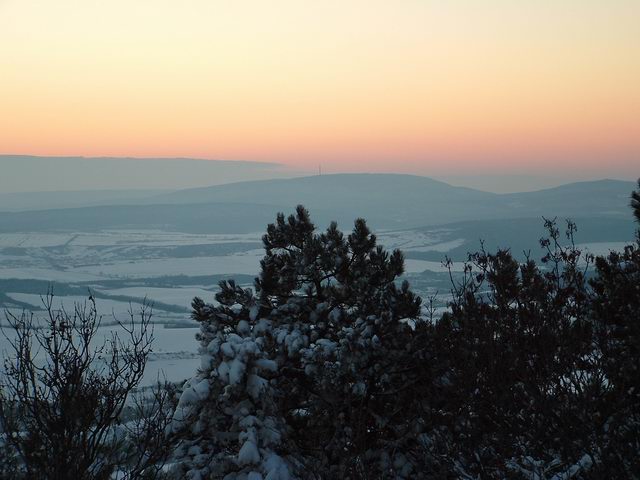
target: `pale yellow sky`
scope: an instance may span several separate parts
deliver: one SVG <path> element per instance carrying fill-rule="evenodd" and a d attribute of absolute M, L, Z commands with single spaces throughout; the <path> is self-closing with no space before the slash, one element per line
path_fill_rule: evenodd
<path fill-rule="evenodd" d="M 428 174 L 493 171 L 541 173 L 553 168 L 611 169 L 629 172 L 640 169 L 640 4 L 638 0 L 541 0 L 363 1 L 153 0 L 0 0 L 0 153 L 63 155 L 189 156 L 209 158 L 277 161 L 303 168 L 322 163 L 327 170 L 406 171 Z"/>

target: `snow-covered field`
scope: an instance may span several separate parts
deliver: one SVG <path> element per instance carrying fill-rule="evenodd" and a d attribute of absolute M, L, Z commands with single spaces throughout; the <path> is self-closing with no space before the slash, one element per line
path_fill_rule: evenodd
<path fill-rule="evenodd" d="M 164 328 L 160 326 L 155 326 L 154 333 L 153 353 L 150 357 L 143 379 L 143 384 L 147 385 L 155 382 L 160 378 L 165 377 L 170 381 L 177 381 L 189 378 L 194 375 L 200 364 L 200 359 L 197 355 L 198 344 L 195 338 L 198 328 Z"/>
<path fill-rule="evenodd" d="M 152 302 L 160 302 L 180 306 L 189 306 L 193 298 L 197 296 L 208 301 L 212 300 L 214 292 L 203 287 L 193 287 L 179 286 L 168 288 L 150 287 L 138 286 L 136 287 L 131 287 L 111 289 L 98 289 L 96 290 L 109 295 L 124 296 L 136 298 L 146 298 Z"/>
<path fill-rule="evenodd" d="M 437 229 L 426 232 L 412 230 L 388 232 L 382 232 L 378 235 L 379 241 L 388 248 L 393 249 L 397 248 L 405 251 L 428 252 L 428 251 L 445 252 L 464 244 L 465 240 L 460 238 L 452 240 L 446 240 L 453 231 L 446 229 Z"/>
<path fill-rule="evenodd" d="M 106 324 L 116 319 L 126 319 L 131 308 L 135 313 L 144 297 L 156 304 L 153 317 L 155 322 L 153 353 L 145 373 L 145 384 L 153 383 L 159 375 L 175 381 L 190 377 L 198 366 L 195 328 L 165 328 L 164 324 L 186 326 L 190 323 L 188 312 L 193 297 L 198 296 L 212 302 L 217 284 L 204 284 L 201 278 L 216 276 L 257 275 L 264 251 L 258 247 L 262 233 L 247 234 L 199 235 L 153 230 L 145 231 L 119 230 L 120 231 L 40 233 L 36 232 L 0 234 L 0 308 L 9 308 L 16 315 L 24 309 L 36 311 L 36 316 L 43 314 L 40 294 L 45 294 L 48 282 L 56 282 L 63 291 L 55 300 L 54 306 L 72 310 L 75 302 L 85 302 L 89 289 L 96 293 L 96 305 Z M 427 232 L 404 231 L 381 233 L 378 239 L 387 247 L 419 252 L 426 251 L 445 252 L 461 244 L 462 240 L 445 239 L 444 232 Z M 424 272 L 444 272 L 441 262 L 414 259 L 407 259 L 405 273 L 418 275 Z M 106 325 L 100 329 L 100 335 L 108 335 L 115 327 Z M 0 351 L 7 351 L 7 339 L 0 339 Z M 454 264 L 454 271 L 461 267 Z"/>
<path fill-rule="evenodd" d="M 172 257 L 172 248 L 183 246 L 224 245 L 251 245 L 260 240 L 260 234 L 197 235 L 155 231 L 145 232 L 121 231 L 111 231 L 100 233 L 20 233 L 0 235 L 0 279 L 34 279 L 61 282 L 86 282 L 113 279 L 132 279 L 181 275 L 192 276 L 225 275 L 231 276 L 235 274 L 254 275 L 258 272 L 263 250 L 255 247 L 218 255 L 203 256 L 195 251 L 192 257 L 184 254 Z M 435 251 L 444 253 L 462 244 L 464 239 L 443 241 L 439 232 L 428 232 L 404 231 L 380 233 L 380 241 L 387 247 L 419 252 Z M 443 268 L 440 262 L 417 260 L 407 260 L 406 269 L 407 273 L 417 273 L 425 271 L 441 272 Z M 160 298 L 153 298 L 158 301 L 174 303 Z M 14 249 L 21 249 L 18 255 Z"/>
<path fill-rule="evenodd" d="M 0 233 L 0 248 L 12 247 L 31 248 L 37 248 L 64 245 L 77 234 L 58 233 L 35 233 Z"/>
<path fill-rule="evenodd" d="M 81 275 L 93 275 L 103 278 L 139 278 L 158 277 L 185 274 L 196 276 L 219 274 L 227 274 L 231 276 L 235 274 L 256 275 L 259 270 L 259 263 L 264 254 L 260 249 L 242 254 L 213 257 L 200 257 L 190 258 L 141 260 L 133 262 L 122 262 L 80 267 L 73 270 Z M 408 273 L 419 273 L 425 271 L 441 272 L 446 271 L 441 262 L 407 259 L 404 270 Z M 461 269 L 458 264 L 453 269 Z"/>
<path fill-rule="evenodd" d="M 155 327 L 153 333 L 154 337 L 153 352 L 150 356 L 145 371 L 141 386 L 154 384 L 157 380 L 180 381 L 188 378 L 195 374 L 200 362 L 196 354 L 198 345 L 195 336 L 198 328 L 164 328 L 160 325 Z M 11 355 L 10 339 L 14 336 L 13 330 L 4 327 L 0 336 L 0 356 Z M 117 327 L 109 326 L 100 328 L 95 338 L 95 344 L 99 345 L 117 329 Z M 35 358 L 41 358 L 37 352 Z"/>
<path fill-rule="evenodd" d="M 36 232 L 16 233 L 0 233 L 0 248 L 11 247 L 21 247 L 26 248 L 64 246 L 87 246 L 92 247 L 103 246 L 136 245 L 142 244 L 146 245 L 165 246 L 209 244 L 220 244 L 238 242 L 261 242 L 262 233 L 239 234 L 204 234 L 200 235 L 175 232 L 167 232 L 156 230 L 135 231 L 131 230 L 111 230 L 97 233 L 72 232 L 68 233 L 40 233 Z"/>
<path fill-rule="evenodd" d="M 421 273 L 426 271 L 433 272 L 447 272 L 448 268 L 444 266 L 442 262 L 438 262 L 412 259 L 405 259 L 405 273 Z M 459 262 L 453 262 L 450 269 L 455 272 L 459 272 L 463 271 L 463 264 Z"/>
<path fill-rule="evenodd" d="M 201 276 L 219 274 L 246 274 L 253 275 L 257 273 L 259 268 L 259 262 L 263 255 L 262 250 L 256 250 L 245 253 L 221 256 L 182 258 L 142 259 L 134 261 L 116 262 L 78 267 L 72 270 L 81 274 L 95 275 L 104 278 L 130 278 L 153 277 L 180 275 Z"/>
<path fill-rule="evenodd" d="M 34 267 L 3 267 L 2 263 L 4 259 L 0 255 L 0 279 L 34 279 L 43 280 L 51 282 L 82 282 L 97 281 L 105 278 L 99 275 L 86 273 L 75 271 L 59 270 L 54 268 Z"/>
<path fill-rule="evenodd" d="M 132 308 L 134 312 L 139 306 L 134 303 L 130 304 L 124 302 L 98 298 L 95 300 L 97 310 L 104 316 L 105 320 L 109 320 L 109 317 L 114 316 L 121 319 L 128 316 L 128 311 Z M 58 309 L 63 308 L 70 312 L 73 312 L 74 304 L 84 304 L 87 300 L 87 296 L 64 296 L 60 297 L 54 297 L 53 302 L 53 308 Z M 35 309 L 39 309 L 43 308 L 42 295 L 10 292 L 6 295 L 15 300 L 32 305 Z"/>
<path fill-rule="evenodd" d="M 154 351 L 145 373 L 145 384 L 153 383 L 159 375 L 175 381 L 190 377 L 198 366 L 195 324 L 189 319 L 188 310 L 194 296 L 213 301 L 217 281 L 202 280 L 216 276 L 232 278 L 237 275 L 257 275 L 263 252 L 258 246 L 262 233 L 248 234 L 199 235 L 174 232 L 121 230 L 100 232 L 28 233 L 0 234 L 0 308 L 7 308 L 17 315 L 23 308 L 37 310 L 43 308 L 40 295 L 46 293 L 47 282 L 58 282 L 64 292 L 56 301 L 55 307 L 62 305 L 72 310 L 74 302 L 84 302 L 89 288 L 96 293 L 96 305 L 105 322 L 113 323 L 113 318 L 126 319 L 132 307 L 135 313 L 143 297 L 156 304 L 154 310 L 155 332 Z M 463 245 L 465 240 L 450 230 L 438 229 L 430 231 L 408 231 L 379 232 L 379 241 L 389 249 L 398 248 L 407 252 L 435 252 L 444 254 Z M 416 281 L 447 272 L 441 262 L 410 258 L 405 263 L 405 272 Z M 606 254 L 610 250 L 623 248 L 623 243 L 592 243 L 579 245 L 594 254 Z M 100 328 L 101 335 L 111 334 L 113 325 Z M 7 351 L 7 340 L 0 338 L 0 351 Z M 462 271 L 461 263 L 453 263 L 453 272 Z M 165 328 L 164 324 L 184 327 L 192 324 L 194 328 Z M 441 310 L 446 299 L 438 303 Z"/>

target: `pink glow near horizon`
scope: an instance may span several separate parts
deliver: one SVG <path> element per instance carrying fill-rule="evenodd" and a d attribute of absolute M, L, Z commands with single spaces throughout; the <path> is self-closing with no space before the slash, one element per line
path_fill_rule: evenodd
<path fill-rule="evenodd" d="M 577 171 L 606 176 L 636 176 L 640 170 L 640 2 L 629 0 L 615 2 L 575 1 L 401 2 L 368 1 L 280 2 L 195 0 L 191 2 L 114 0 L 108 4 L 73 0 L 45 3 L 28 0 L 7 0 L 0 5 L 0 88 L 1 94 L 0 153 L 48 155 L 182 157 L 280 162 L 293 169 L 315 171 L 320 163 L 325 171 L 393 171 L 431 175 L 504 173 L 561 174 Z"/>

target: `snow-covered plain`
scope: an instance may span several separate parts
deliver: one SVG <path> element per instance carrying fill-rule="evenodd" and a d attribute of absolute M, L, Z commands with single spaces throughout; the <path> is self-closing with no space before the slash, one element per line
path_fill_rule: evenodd
<path fill-rule="evenodd" d="M 107 322 L 113 316 L 120 319 L 127 317 L 130 309 L 133 309 L 134 313 L 141 305 L 134 303 L 129 304 L 125 302 L 100 298 L 95 299 L 97 309 Z M 65 309 L 72 313 L 75 304 L 83 305 L 87 300 L 87 296 L 64 296 L 60 297 L 54 297 L 52 306 L 56 309 Z M 32 305 L 34 309 L 43 309 L 43 303 L 41 295 L 36 294 L 18 293 L 11 292 L 6 295 L 15 300 Z"/>
<path fill-rule="evenodd" d="M 98 289 L 98 291 L 111 295 L 124 296 L 144 299 L 145 297 L 152 302 L 160 302 L 180 306 L 189 306 L 193 298 L 197 296 L 210 302 L 213 298 L 214 292 L 203 287 L 194 287 L 178 286 L 169 288 L 151 287 L 138 286 L 136 287 L 131 287 L 111 289 Z"/>
<path fill-rule="evenodd" d="M 208 301 L 213 301 L 217 284 L 206 284 L 198 279 L 217 275 L 230 278 L 239 275 L 256 276 L 264 251 L 258 247 L 262 233 L 242 234 L 198 235 L 156 230 L 117 230 L 119 231 L 42 233 L 36 232 L 0 234 L 0 280 L 5 286 L 0 297 L 0 308 L 8 308 L 16 315 L 24 308 L 36 311 L 36 317 L 44 313 L 40 295 L 46 293 L 47 283 L 52 282 L 73 287 L 73 292 L 56 297 L 54 306 L 72 310 L 75 302 L 85 302 L 89 288 L 96 293 L 96 306 L 106 325 L 100 329 L 100 339 L 112 332 L 114 319 L 127 319 L 131 308 L 135 313 L 144 297 L 156 305 L 153 318 L 155 323 L 153 352 L 145 373 L 144 384 L 154 383 L 158 376 L 177 381 L 191 376 L 198 366 L 196 333 L 198 327 L 189 319 L 188 310 L 193 297 L 198 296 Z M 429 251 L 444 252 L 459 245 L 464 240 L 447 240 L 443 232 L 426 232 L 405 231 L 381 233 L 379 239 L 387 248 L 399 248 L 409 251 Z M 408 259 L 405 271 L 410 275 L 425 272 L 442 272 L 446 270 L 440 262 Z M 0 352 L 6 352 L 9 346 L 5 337 L 0 340 Z M 165 324 L 184 327 L 192 324 L 192 328 L 165 328 Z M 0 317 L 0 323 L 6 325 L 5 319 Z M 203 251 L 214 253 L 202 256 Z M 454 265 L 454 270 L 459 270 L 460 265 Z"/>
<path fill-rule="evenodd" d="M 378 234 L 379 241 L 389 249 L 400 249 L 404 251 L 410 251 L 425 252 L 429 251 L 446 252 L 463 244 L 465 240 L 463 239 L 446 240 L 453 231 L 449 229 L 441 228 L 428 231 L 429 232 L 412 230 L 398 231 L 382 232 Z"/>
<path fill-rule="evenodd" d="M 12 267 L 2 267 L 4 258 L 0 255 L 0 279 L 31 279 L 42 280 L 50 282 L 66 282 L 64 283 L 99 281 L 105 277 L 99 275 L 74 271 L 61 270 L 53 268 L 35 267 L 27 267 L 21 268 L 16 266 Z"/>
<path fill-rule="evenodd" d="M 193 245 L 200 244 L 220 244 L 238 242 L 260 242 L 263 233 L 235 234 L 204 234 L 200 235 L 175 232 L 167 232 L 159 230 L 146 230 L 142 231 L 128 230 L 109 230 L 101 232 L 40 233 L 36 232 L 14 233 L 0 233 L 0 248 L 9 247 L 21 247 L 25 248 L 63 246 L 87 246 L 91 247 L 102 246 L 133 245 L 139 244 L 161 246 Z"/>
<path fill-rule="evenodd" d="M 152 385 L 159 380 L 178 381 L 186 379 L 195 373 L 200 361 L 196 354 L 197 346 L 195 335 L 199 328 L 165 328 L 161 325 L 155 325 L 153 332 L 153 351 L 146 366 L 141 386 Z M 11 355 L 12 350 L 10 342 L 14 337 L 14 331 L 4 326 L 0 335 L 0 356 L 6 356 Z M 94 345 L 100 345 L 115 332 L 124 333 L 115 326 L 106 326 L 99 329 L 95 339 Z M 36 352 L 36 358 L 44 362 L 41 352 Z"/>
<path fill-rule="evenodd" d="M 181 258 L 144 259 L 121 262 L 112 262 L 104 264 L 83 266 L 74 268 L 73 271 L 83 274 L 94 275 L 104 278 L 128 278 L 157 277 L 175 275 L 183 275 L 200 276 L 216 274 L 244 274 L 253 275 L 257 273 L 259 266 L 259 262 L 263 255 L 262 250 L 255 250 L 247 253 L 221 256 Z"/>
<path fill-rule="evenodd" d="M 46 293 L 47 281 L 73 287 L 73 292 L 56 298 L 56 307 L 62 302 L 67 309 L 72 309 L 74 302 L 84 302 L 89 288 L 99 294 L 96 299 L 97 307 L 105 322 L 113 323 L 114 318 L 127 319 L 131 307 L 135 312 L 144 297 L 157 305 L 154 309 L 155 333 L 154 351 L 145 374 L 145 383 L 151 383 L 161 374 L 171 381 L 190 377 L 198 366 L 196 355 L 198 345 L 195 339 L 196 325 L 189 319 L 188 310 L 193 297 L 198 296 L 208 301 L 213 301 L 217 280 L 205 282 L 201 279 L 216 276 L 232 278 L 238 275 L 257 275 L 263 251 L 257 247 L 262 233 L 243 234 L 198 235 L 156 230 L 116 230 L 99 232 L 22 233 L 0 234 L 0 286 L 0 309 L 9 309 L 16 315 L 24 308 L 36 310 L 43 308 L 40 295 Z M 390 231 L 378 233 L 378 239 L 387 249 L 398 248 L 407 252 L 434 252 L 443 254 L 462 245 L 465 240 L 456 236 L 456 232 L 444 228 L 427 231 Z M 405 273 L 415 280 L 441 274 L 447 270 L 441 262 L 409 258 L 405 265 Z M 592 243 L 579 245 L 592 253 L 605 254 L 610 250 L 623 248 L 622 243 Z M 7 350 L 6 338 L 0 339 L 0 351 Z M 451 268 L 455 272 L 462 271 L 462 264 L 454 263 Z M 106 335 L 114 326 L 104 326 L 100 331 Z M 164 324 L 186 327 L 194 328 L 164 328 Z M 439 309 L 447 302 L 439 299 Z M 6 324 L 5 319 L 0 317 L 0 323 Z"/>
<path fill-rule="evenodd" d="M 75 234 L 61 233 L 41 233 L 33 232 L 31 233 L 0 233 L 0 248 L 12 247 L 31 248 L 37 248 L 63 245 L 75 236 Z"/>

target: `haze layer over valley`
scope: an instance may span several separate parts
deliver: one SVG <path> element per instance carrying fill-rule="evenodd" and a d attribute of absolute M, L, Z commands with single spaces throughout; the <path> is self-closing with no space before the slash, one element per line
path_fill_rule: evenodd
<path fill-rule="evenodd" d="M 560 219 L 570 218 L 578 224 L 577 241 L 595 253 L 604 253 L 632 239 L 634 230 L 628 216 L 628 197 L 634 183 L 612 180 L 568 184 L 555 188 L 524 193 L 500 194 L 454 186 L 425 177 L 393 174 L 336 174 L 236 182 L 197 188 L 178 189 L 148 182 L 143 186 L 155 188 L 91 190 L 82 185 L 77 191 L 0 192 L 0 307 L 15 312 L 42 309 L 40 297 L 51 287 L 61 303 L 69 307 L 92 292 L 108 333 L 110 323 L 139 307 L 145 297 L 153 302 L 156 342 L 146 381 L 151 383 L 161 371 L 174 381 L 188 376 L 197 366 L 195 334 L 196 326 L 189 314 L 189 305 L 195 295 L 212 302 L 220 279 L 234 278 L 248 288 L 257 274 L 263 253 L 261 239 L 267 224 L 273 222 L 278 212 L 290 214 L 299 203 L 307 206 L 318 229 L 325 229 L 334 219 L 343 231 L 349 231 L 355 219 L 363 216 L 386 248 L 401 248 L 406 258 L 405 277 L 424 298 L 434 296 L 436 308 L 445 308 L 450 289 L 450 277 L 442 261 L 449 256 L 454 275 L 461 271 L 468 252 L 477 250 L 484 239 L 486 249 L 509 248 L 521 259 L 529 251 L 534 259 L 543 255 L 537 240 L 544 234 L 543 216 Z M 271 165 L 258 174 L 274 173 Z"/>

